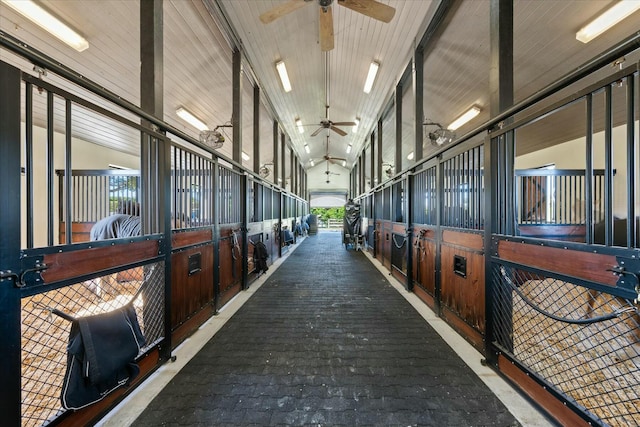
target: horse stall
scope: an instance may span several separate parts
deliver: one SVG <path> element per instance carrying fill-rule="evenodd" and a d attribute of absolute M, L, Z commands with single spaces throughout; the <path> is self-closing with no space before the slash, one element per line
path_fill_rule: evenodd
<path fill-rule="evenodd" d="M 0 62 L 0 75 L 6 90 L 0 103 L 8 114 L 3 124 L 12 136 L 0 161 L 7 172 L 2 184 L 21 191 L 9 194 L 17 200 L 4 208 L 3 243 L 5 256 L 0 274 L 5 302 L 2 341 L 5 353 L 6 393 L 14 398 L 12 405 L 24 426 L 57 425 L 84 425 L 93 423 L 170 357 L 173 349 L 250 283 L 248 278 L 256 276 L 252 244 L 264 241 L 272 263 L 280 254 L 281 191 L 240 166 L 205 149 L 188 136 L 158 120 L 153 128 L 145 126 L 136 106 L 114 106 L 110 97 L 98 92 L 84 98 L 70 92 L 70 83 L 63 88 Z M 73 373 L 77 356 L 68 344 L 84 337 L 79 325 L 126 315 L 135 332 L 134 355 L 128 355 L 126 376 L 117 375 L 118 383 L 101 384 L 99 390 L 79 395 L 99 395 L 95 400 L 78 402 Z M 306 202 L 292 195 L 296 207 L 290 210 L 291 217 L 308 212 Z M 96 144 L 94 135 L 113 135 L 113 148 Z M 134 149 L 125 151 L 119 141 Z"/>
<path fill-rule="evenodd" d="M 498 171 L 491 177 L 496 203 L 491 205 L 494 227 L 488 247 L 490 254 L 487 296 L 491 308 L 488 358 L 494 360 L 498 369 L 555 416 L 564 425 L 600 425 L 623 426 L 640 424 L 640 316 L 637 302 L 640 289 L 639 277 L 637 168 L 638 114 L 638 64 L 633 64 L 535 113 L 522 114 L 509 125 L 491 134 L 493 169 Z M 568 116 L 583 118 L 581 127 L 561 130 L 561 139 L 549 132 L 553 123 L 560 123 Z"/>

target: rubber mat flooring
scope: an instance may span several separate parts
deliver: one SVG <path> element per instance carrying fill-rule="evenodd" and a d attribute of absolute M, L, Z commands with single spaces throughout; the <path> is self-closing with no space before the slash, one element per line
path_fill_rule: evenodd
<path fill-rule="evenodd" d="M 138 426 L 180 425 L 187 426 L 266 426 L 270 425 L 373 426 L 516 426 L 520 425 L 506 408 L 361 252 L 344 250 L 340 233 L 319 233 L 304 240 L 280 267 L 147 407 L 133 425 Z"/>

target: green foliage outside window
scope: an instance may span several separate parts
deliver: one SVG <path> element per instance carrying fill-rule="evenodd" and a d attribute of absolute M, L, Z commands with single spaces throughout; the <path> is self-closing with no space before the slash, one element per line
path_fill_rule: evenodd
<path fill-rule="evenodd" d="M 311 213 L 318 216 L 318 218 L 324 222 L 328 221 L 330 219 L 343 219 L 345 210 L 344 207 L 334 207 L 332 208 L 311 208 Z"/>

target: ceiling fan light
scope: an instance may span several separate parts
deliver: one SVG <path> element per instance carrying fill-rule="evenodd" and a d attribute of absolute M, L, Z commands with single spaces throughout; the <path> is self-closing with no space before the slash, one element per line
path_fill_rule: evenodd
<path fill-rule="evenodd" d="M 349 144 L 346 149 L 346 153 L 349 154 L 351 152 L 352 148 L 352 144 Z"/>
<path fill-rule="evenodd" d="M 306 145 L 305 143 L 304 148 L 307 154 L 311 153 L 310 152 L 310 149 L 307 143 Z"/>
<path fill-rule="evenodd" d="M 183 107 L 179 107 L 176 111 L 176 114 L 182 119 L 193 126 L 197 129 L 201 131 L 205 131 L 209 129 L 206 124 L 196 117 L 191 113 Z"/>
<path fill-rule="evenodd" d="M 580 29 L 576 34 L 576 39 L 584 43 L 588 43 L 589 42 L 615 25 L 633 13 L 640 9 L 640 3 L 636 0 L 622 0 L 600 15 L 592 21 Z"/>
<path fill-rule="evenodd" d="M 79 52 L 86 50 L 89 46 L 88 41 L 56 17 L 51 14 L 32 1 L 18 0 L 2 0 L 2 2 L 27 18 L 54 36 Z"/>
<path fill-rule="evenodd" d="M 295 121 L 296 125 L 298 129 L 298 132 L 302 134 L 303 132 L 304 134 L 304 129 L 301 121 L 298 117 Z"/>
<path fill-rule="evenodd" d="M 276 68 L 278 72 L 283 88 L 285 92 L 289 92 L 293 89 L 292 88 L 286 68 L 286 67 L 283 61 L 280 61 L 276 63 Z"/>
<path fill-rule="evenodd" d="M 447 128 L 447 129 L 451 130 L 455 130 L 467 123 L 474 118 L 480 113 L 481 109 L 477 106 L 473 106 L 451 123 Z"/>
<path fill-rule="evenodd" d="M 414 153 L 413 151 L 409 153 L 407 157 L 408 160 L 413 160 L 414 158 Z"/>
<path fill-rule="evenodd" d="M 352 133 L 357 133 L 359 127 L 360 119 L 361 118 L 357 117 L 356 118 L 354 121 L 355 125 L 353 126 L 352 127 Z"/>
<path fill-rule="evenodd" d="M 365 83 L 363 91 L 368 94 L 371 90 L 373 86 L 376 76 L 380 65 L 377 61 L 372 61 L 369 70 Z"/>

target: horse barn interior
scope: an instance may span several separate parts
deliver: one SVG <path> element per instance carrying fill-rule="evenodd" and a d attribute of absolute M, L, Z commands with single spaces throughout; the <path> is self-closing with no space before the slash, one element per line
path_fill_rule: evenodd
<path fill-rule="evenodd" d="M 300 362 L 312 373 L 346 362 L 317 384 L 319 375 L 297 375 L 296 395 L 281 396 L 259 410 L 243 405 L 262 392 L 254 382 L 238 398 L 233 388 L 195 369 L 188 387 L 205 387 L 229 408 L 200 408 L 200 425 L 542 425 L 519 417 L 490 419 L 489 408 L 468 385 L 493 375 L 551 425 L 640 426 L 640 251 L 639 112 L 640 2 L 633 0 L 0 0 L 0 279 L 1 423 L 8 426 L 87 425 L 105 423 L 142 394 L 155 378 L 183 361 L 182 348 L 197 340 L 233 370 L 259 369 L 263 380 L 276 364 L 293 371 Z M 310 313 L 317 319 L 298 328 L 329 325 L 330 339 L 318 338 L 316 353 L 289 361 L 286 352 L 260 363 L 262 341 L 234 350 L 234 333 L 260 330 L 261 321 L 283 313 L 284 319 Z M 327 230 L 287 242 L 284 234 L 309 217 L 311 208 L 331 198 L 360 204 L 362 250 L 351 250 Z M 430 324 L 448 327 L 438 355 L 460 340 L 485 372 L 470 380 L 435 356 L 405 356 L 431 339 Z M 392 385 L 368 395 L 351 382 L 361 371 L 370 341 L 386 343 L 410 330 L 411 339 L 375 354 L 406 354 L 373 369 L 366 379 Z M 91 350 L 85 333 L 91 320 L 95 328 L 118 323 L 135 339 L 133 350 L 95 335 Z M 174 419 L 156 420 L 145 410 L 134 425 L 190 424 L 177 407 L 154 399 L 148 408 L 172 407 Z M 391 381 L 398 364 L 413 375 L 398 374 L 405 382 L 433 369 L 441 382 L 408 387 Z M 358 356 L 328 352 L 336 339 L 354 339 Z M 206 326 L 222 318 L 228 323 L 218 332 L 231 339 L 198 338 Z M 586 24 L 615 12 L 624 13 L 606 29 L 589 30 Z M 278 274 L 289 266 L 310 280 L 289 286 Z M 99 374 L 94 355 L 101 363 L 125 360 L 118 370 Z M 345 390 L 351 392 L 307 396 L 302 388 Z M 394 308 L 397 294 L 411 301 L 415 309 Z M 374 308 L 381 314 L 353 318 L 354 309 Z M 254 308 L 239 307 L 236 318 L 226 315 L 243 297 Z M 72 41 L 53 31 L 64 25 L 72 30 Z M 432 313 L 411 328 L 415 311 Z M 370 339 L 363 317 L 378 322 Z M 277 391 L 280 378 L 273 376 L 265 387 Z M 179 380 L 168 383 L 159 396 L 179 387 Z M 453 396 L 446 387 L 460 385 L 464 394 Z M 290 334 L 266 332 L 279 343 Z M 474 410 L 486 417 L 461 422 Z M 427 391 L 432 399 L 409 399 Z"/>

